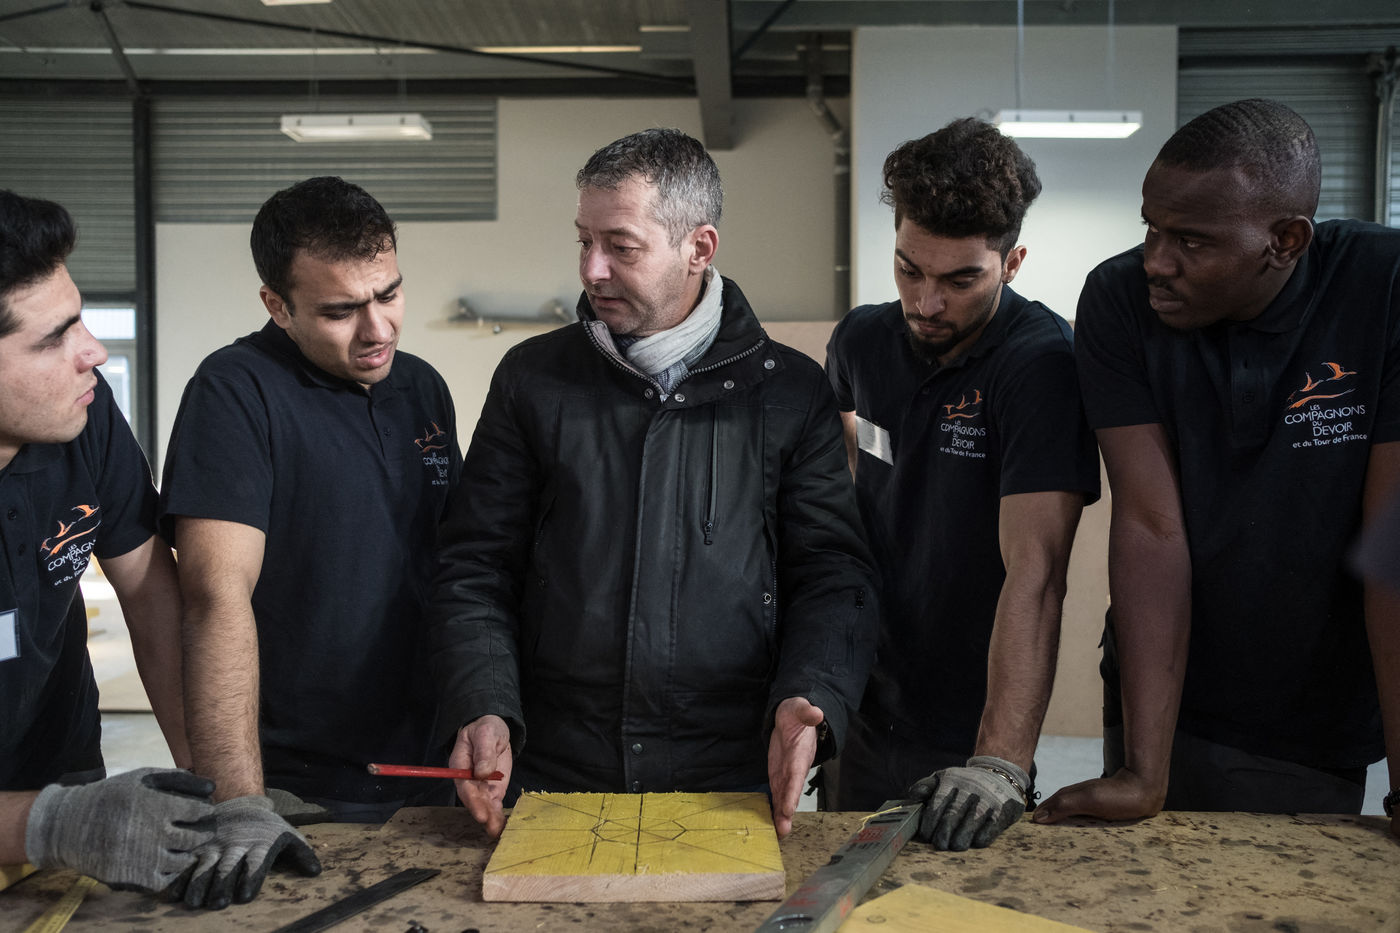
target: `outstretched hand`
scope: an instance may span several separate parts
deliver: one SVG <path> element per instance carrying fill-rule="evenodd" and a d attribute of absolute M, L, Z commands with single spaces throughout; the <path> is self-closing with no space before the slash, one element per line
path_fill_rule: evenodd
<path fill-rule="evenodd" d="M 454 781 L 459 798 L 475 820 L 484 826 L 489 837 L 499 838 L 504 826 L 503 801 L 510 780 L 513 764 L 509 727 L 500 716 L 486 715 L 475 720 L 460 729 L 448 762 L 450 768 L 470 768 L 474 774 L 484 775 L 499 771 L 504 775 L 499 781 L 459 780 Z"/>
<path fill-rule="evenodd" d="M 780 839 L 789 833 L 807 775 L 813 764 L 818 744 L 817 727 L 824 723 L 824 712 L 803 697 L 789 697 L 781 702 L 777 708 L 768 753 L 768 770 L 775 830 Z"/>
<path fill-rule="evenodd" d="M 1036 823 L 1054 823 L 1073 816 L 1087 816 L 1110 820 L 1125 820 L 1152 816 L 1161 810 L 1166 792 L 1156 787 L 1129 769 L 1123 768 L 1111 777 L 1088 780 L 1063 788 L 1037 807 L 1032 818 Z"/>

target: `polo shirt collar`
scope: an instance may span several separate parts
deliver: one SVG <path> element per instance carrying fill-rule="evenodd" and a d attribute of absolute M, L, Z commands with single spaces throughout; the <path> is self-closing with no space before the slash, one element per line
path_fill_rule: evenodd
<path fill-rule="evenodd" d="M 22 474 L 39 472 L 62 457 L 63 444 L 47 443 L 30 443 L 22 446 L 8 465 L 0 473 L 0 477 L 9 474 Z"/>
<path fill-rule="evenodd" d="M 1301 325 L 1313 300 L 1314 270 L 1315 266 L 1312 247 L 1300 259 L 1281 291 L 1259 316 L 1249 321 L 1243 322 L 1241 326 L 1262 332 L 1278 334 L 1290 331 Z"/>
<path fill-rule="evenodd" d="M 391 366 L 389 375 L 377 385 L 375 392 L 367 392 L 361 384 L 331 375 L 313 364 L 284 330 L 270 318 L 261 330 L 261 334 L 272 351 L 290 360 L 298 369 L 304 380 L 313 384 L 332 389 L 352 391 L 373 396 L 377 393 L 380 386 L 395 386 L 397 368 Z"/>

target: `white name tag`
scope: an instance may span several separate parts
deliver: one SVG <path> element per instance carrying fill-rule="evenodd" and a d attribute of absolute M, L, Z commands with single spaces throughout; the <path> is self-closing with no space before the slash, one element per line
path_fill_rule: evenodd
<path fill-rule="evenodd" d="M 18 657 L 19 653 L 18 647 L 17 618 L 17 610 L 11 610 L 0 613 L 0 662 Z"/>
<path fill-rule="evenodd" d="M 856 419 L 858 448 L 889 464 L 893 463 L 889 432 L 883 428 L 857 415 Z"/>

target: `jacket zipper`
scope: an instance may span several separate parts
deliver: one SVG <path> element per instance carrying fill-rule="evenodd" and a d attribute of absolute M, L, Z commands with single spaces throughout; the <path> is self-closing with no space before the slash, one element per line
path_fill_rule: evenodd
<path fill-rule="evenodd" d="M 717 409 L 712 411 L 712 440 L 710 456 L 710 483 L 708 507 L 703 529 L 705 545 L 713 545 L 714 522 L 717 509 L 718 463 L 718 422 Z M 657 382 L 608 351 L 595 335 L 591 326 L 586 321 L 583 326 L 592 344 L 612 365 L 652 385 L 660 392 L 665 392 Z M 671 394 L 692 375 L 708 372 L 741 360 L 759 351 L 767 342 L 761 336 L 754 345 L 732 356 L 700 368 L 690 370 L 673 388 Z M 776 593 L 776 567 L 774 567 L 774 590 Z"/>
<path fill-rule="evenodd" d="M 755 353 L 765 345 L 766 341 L 762 336 L 753 346 L 733 356 L 706 366 L 689 370 L 684 378 L 679 382 L 683 382 L 691 376 L 696 374 L 708 372 L 745 358 Z"/>
<path fill-rule="evenodd" d="M 713 545 L 714 518 L 716 513 L 718 477 L 718 457 L 717 453 L 718 441 L 718 406 L 712 406 L 712 441 L 710 455 L 710 476 L 708 509 L 704 526 L 704 545 Z"/>
<path fill-rule="evenodd" d="M 637 369 L 607 350 L 597 338 L 588 322 L 581 322 L 590 341 L 604 358 L 617 368 L 638 378 L 652 386 L 660 393 L 664 393 L 664 389 L 653 379 L 648 375 Z"/>

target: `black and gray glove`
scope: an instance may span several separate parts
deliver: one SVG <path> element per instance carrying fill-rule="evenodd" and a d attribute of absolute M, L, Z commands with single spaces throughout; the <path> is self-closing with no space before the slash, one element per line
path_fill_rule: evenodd
<path fill-rule="evenodd" d="M 212 781 L 181 770 L 141 768 L 90 784 L 66 787 L 53 784 L 43 789 L 32 804 L 26 825 L 25 846 L 27 859 L 38 868 L 70 868 L 117 889 L 162 893 L 196 862 L 195 850 L 213 838 L 215 808 L 209 798 L 215 786 Z"/>
<path fill-rule="evenodd" d="M 266 795 L 273 803 L 274 812 L 285 819 L 292 827 L 332 821 L 334 817 L 330 810 L 323 806 L 306 801 L 291 792 L 276 788 L 266 788 Z"/>
<path fill-rule="evenodd" d="M 215 838 L 197 850 L 198 863 L 171 892 L 173 897 L 183 899 L 186 906 L 222 909 L 231 902 L 246 903 L 257 895 L 269 870 L 279 863 L 307 876 L 320 874 L 321 864 L 304 836 L 274 812 L 272 800 L 263 795 L 248 795 L 223 801 L 215 806 L 217 825 Z"/>
<path fill-rule="evenodd" d="M 1015 763 L 991 756 L 974 756 L 962 767 L 954 767 L 935 772 L 915 783 L 909 790 L 909 797 L 926 801 L 916 836 L 942 850 L 963 851 L 970 847 L 985 847 L 1026 812 L 1030 779 Z"/>

